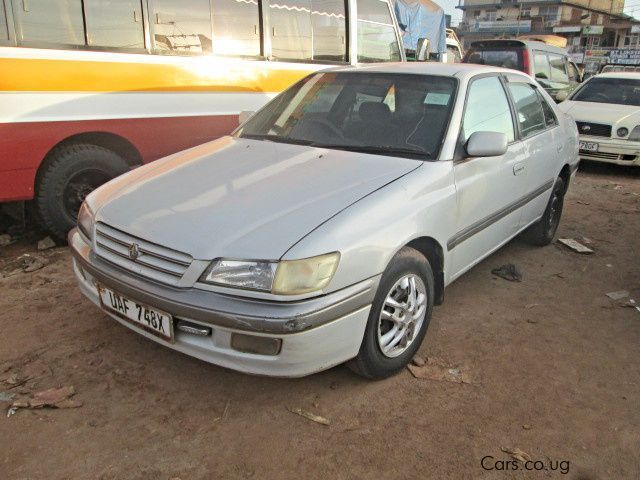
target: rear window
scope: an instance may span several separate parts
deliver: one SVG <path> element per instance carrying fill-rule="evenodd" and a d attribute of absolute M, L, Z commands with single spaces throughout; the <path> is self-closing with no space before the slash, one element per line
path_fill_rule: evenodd
<path fill-rule="evenodd" d="M 507 68 L 523 71 L 521 49 L 515 48 L 511 48 L 509 49 L 486 49 L 481 50 L 471 49 L 466 59 L 465 63 L 469 63 Z"/>

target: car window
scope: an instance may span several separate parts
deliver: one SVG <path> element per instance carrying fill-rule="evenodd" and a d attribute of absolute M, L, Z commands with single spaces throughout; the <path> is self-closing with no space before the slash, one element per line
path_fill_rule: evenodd
<path fill-rule="evenodd" d="M 555 54 L 548 54 L 549 65 L 550 67 L 551 78 L 553 81 L 567 83 L 569 80 L 565 67 L 566 63 L 565 57 L 561 55 Z"/>
<path fill-rule="evenodd" d="M 579 81 L 580 75 L 578 70 L 576 66 L 571 62 L 567 63 L 568 74 L 569 79 L 571 82 L 575 82 Z"/>
<path fill-rule="evenodd" d="M 473 133 L 479 131 L 487 131 L 504 133 L 510 143 L 515 137 L 512 116 L 507 97 L 501 82 L 498 77 L 492 76 L 474 80 L 469 88 L 463 122 L 464 139 L 465 143 Z"/>
<path fill-rule="evenodd" d="M 381 73 L 328 72 L 314 74 L 304 79 L 280 95 L 249 119 L 235 134 L 241 137 L 285 143 L 293 143 L 333 149 L 401 156 L 410 158 L 433 159 L 437 157 L 449 120 L 455 96 L 456 81 L 450 77 L 409 74 Z"/>
<path fill-rule="evenodd" d="M 546 127 L 550 127 L 554 126 L 558 124 L 557 118 L 552 108 L 547 101 L 543 96 L 541 92 L 536 91 L 543 109 Z"/>
<path fill-rule="evenodd" d="M 582 86 L 570 99 L 576 101 L 640 106 L 640 80 L 624 78 L 617 78 L 597 77 L 591 79 Z"/>
<path fill-rule="evenodd" d="M 539 94 L 531 85 L 524 83 L 509 83 L 508 88 L 516 104 L 517 116 L 520 130 L 523 137 L 528 137 L 546 129 L 546 121 L 542 105 Z"/>
<path fill-rule="evenodd" d="M 400 61 L 400 47 L 397 40 L 394 22 L 389 5 L 386 0 L 357 0 L 357 20 L 358 48 L 357 57 L 358 61 L 363 63 L 396 61 Z"/>
<path fill-rule="evenodd" d="M 522 69 L 519 57 L 518 50 L 514 49 L 506 49 L 504 50 L 472 50 L 467 57 L 466 63 L 470 63 L 495 66 L 519 70 Z"/>
<path fill-rule="evenodd" d="M 547 55 L 542 52 L 535 52 L 534 57 L 535 77 L 539 79 L 550 79 L 550 67 Z"/>

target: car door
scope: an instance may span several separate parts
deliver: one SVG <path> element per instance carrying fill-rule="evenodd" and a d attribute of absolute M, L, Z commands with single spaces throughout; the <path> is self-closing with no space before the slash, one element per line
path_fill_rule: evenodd
<path fill-rule="evenodd" d="M 529 83 L 525 77 L 512 75 L 507 77 L 507 89 L 512 99 L 516 111 L 517 127 L 522 143 L 526 158 L 523 163 L 526 174 L 527 184 L 521 193 L 522 213 L 520 221 L 520 228 L 526 226 L 539 218 L 544 211 L 556 173 L 559 154 L 564 147 L 564 140 L 561 135 L 557 119 L 544 94 L 540 92 L 538 86 Z"/>
<path fill-rule="evenodd" d="M 526 185 L 523 167 L 526 155 L 522 143 L 517 139 L 514 119 L 502 77 L 496 74 L 475 77 L 468 85 L 460 143 L 464 145 L 473 132 L 480 131 L 504 132 L 508 140 L 508 151 L 502 156 L 461 158 L 454 161 L 454 175 L 456 188 L 457 206 L 455 223 L 457 232 L 448 239 L 447 247 L 451 254 L 453 278 L 461 274 L 514 235 L 520 223 L 521 212 L 516 203 Z"/>

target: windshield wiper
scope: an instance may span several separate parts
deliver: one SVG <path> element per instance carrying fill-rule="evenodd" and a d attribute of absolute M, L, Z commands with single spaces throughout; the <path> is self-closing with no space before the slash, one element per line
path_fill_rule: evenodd
<path fill-rule="evenodd" d="M 348 145 L 340 144 L 327 144 L 313 143 L 310 145 L 319 148 L 338 149 L 365 153 L 378 154 L 386 154 L 409 155 L 421 157 L 430 157 L 432 153 L 427 151 L 401 147 L 395 147 L 375 145 L 369 146 Z"/>
<path fill-rule="evenodd" d="M 241 134 L 240 138 L 252 139 L 257 140 L 263 140 L 275 142 L 279 143 L 283 143 L 301 145 L 310 145 L 313 143 L 311 141 L 286 137 L 270 134 Z"/>

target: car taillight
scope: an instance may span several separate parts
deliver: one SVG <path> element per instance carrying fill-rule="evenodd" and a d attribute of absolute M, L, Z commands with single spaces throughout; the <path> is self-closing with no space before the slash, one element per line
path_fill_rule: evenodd
<path fill-rule="evenodd" d="M 523 66 L 523 71 L 528 74 L 532 76 L 532 71 L 531 58 L 528 50 L 523 48 L 522 52 Z"/>

